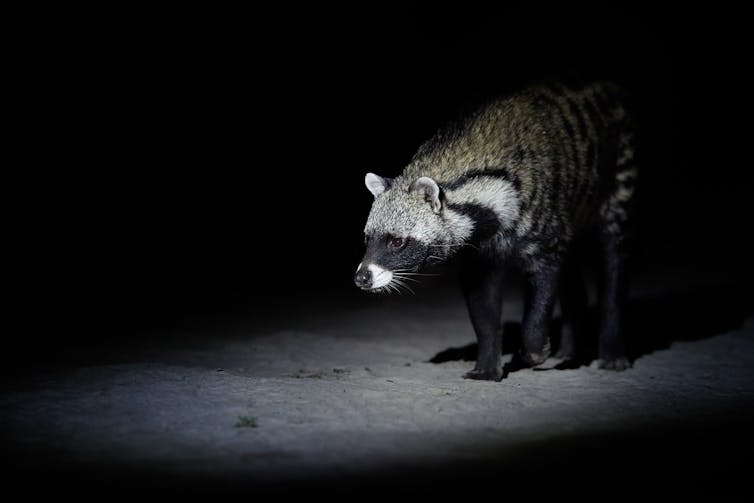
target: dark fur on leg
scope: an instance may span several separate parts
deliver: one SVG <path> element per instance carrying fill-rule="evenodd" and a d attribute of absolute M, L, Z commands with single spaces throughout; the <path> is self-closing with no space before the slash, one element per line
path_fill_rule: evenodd
<path fill-rule="evenodd" d="M 502 309 L 503 271 L 502 264 L 497 264 L 480 258 L 468 261 L 462 275 L 462 283 L 470 316 L 478 341 L 478 352 L 477 361 L 474 368 L 463 376 L 470 379 L 499 381 L 503 378 L 502 360 L 502 323 L 501 319 Z"/>
<path fill-rule="evenodd" d="M 545 266 L 529 274 L 522 334 L 523 349 L 521 356 L 526 364 L 533 366 L 543 363 L 549 356 L 550 350 L 549 332 L 558 286 L 559 267 Z"/>
<path fill-rule="evenodd" d="M 599 338 L 598 367 L 603 369 L 616 370 L 625 370 L 631 366 L 627 353 L 622 331 L 622 316 L 627 287 L 626 282 L 626 267 L 624 238 L 619 234 L 606 232 L 602 236 L 602 242 L 604 259 L 603 268 L 603 284 L 601 296 L 601 313 Z"/>
<path fill-rule="evenodd" d="M 559 291 L 560 303 L 562 315 L 562 327 L 561 338 L 556 357 L 577 364 L 579 357 L 579 346 L 587 329 L 588 297 L 584 276 L 580 266 L 576 260 L 570 260 L 563 266 Z"/>

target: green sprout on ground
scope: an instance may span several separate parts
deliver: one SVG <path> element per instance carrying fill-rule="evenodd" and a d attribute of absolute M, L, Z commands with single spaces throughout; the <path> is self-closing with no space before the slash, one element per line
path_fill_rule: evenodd
<path fill-rule="evenodd" d="M 237 421 L 235 427 L 239 428 L 246 427 L 256 428 L 258 426 L 256 417 L 248 416 L 239 416 Z"/>

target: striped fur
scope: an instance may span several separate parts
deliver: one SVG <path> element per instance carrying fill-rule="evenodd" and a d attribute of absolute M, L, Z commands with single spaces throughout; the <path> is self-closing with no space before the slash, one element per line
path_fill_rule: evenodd
<path fill-rule="evenodd" d="M 496 212 L 501 222 L 495 241 L 507 252 L 514 251 L 534 267 L 541 260 L 562 256 L 573 236 L 587 226 L 601 223 L 608 232 L 620 233 L 629 217 L 636 177 L 634 136 L 618 88 L 610 83 L 599 83 L 574 89 L 559 84 L 536 87 L 507 98 L 493 101 L 463 121 L 445 128 L 420 147 L 401 175 L 394 179 L 384 198 L 376 198 L 365 232 L 416 236 L 427 242 L 461 244 L 472 236 L 476 221 L 469 225 L 469 213 L 452 209 L 463 205 L 480 206 Z M 436 222 L 422 207 L 422 201 L 408 198 L 408 188 L 421 176 L 433 178 L 441 188 L 446 202 L 444 222 Z"/>
<path fill-rule="evenodd" d="M 531 289 L 523 331 L 523 356 L 526 364 L 539 364 L 549 353 L 548 329 L 564 261 L 574 237 L 582 230 L 595 226 L 601 230 L 603 250 L 606 255 L 604 312 L 600 338 L 601 367 L 621 370 L 629 366 L 620 332 L 620 298 L 625 288 L 623 236 L 629 223 L 637 175 L 635 137 L 619 89 L 612 83 L 602 82 L 580 87 L 551 84 L 531 88 L 512 96 L 492 101 L 462 121 L 447 126 L 420 147 L 408 166 L 394 179 L 385 179 L 369 173 L 365 183 L 375 197 L 366 225 L 367 250 L 356 280 L 361 289 L 370 289 L 375 282 L 367 268 L 374 264 L 385 270 L 415 272 L 429 265 L 444 261 L 461 251 L 475 256 L 468 264 L 464 282 L 468 305 L 481 347 L 476 368 L 466 376 L 476 379 L 499 379 L 502 374 L 499 355 L 500 264 L 514 256 L 527 274 Z M 561 349 L 570 358 L 574 343 L 568 340 Z"/>

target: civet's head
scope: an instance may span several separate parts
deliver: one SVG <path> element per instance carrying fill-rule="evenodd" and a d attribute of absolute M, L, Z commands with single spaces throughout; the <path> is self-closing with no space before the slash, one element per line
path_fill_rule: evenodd
<path fill-rule="evenodd" d="M 366 252 L 356 271 L 355 284 L 362 289 L 375 292 L 394 290 L 403 285 L 405 280 L 428 265 L 444 261 L 450 254 L 453 247 L 446 227 L 444 203 L 440 188 L 433 179 L 424 176 L 414 180 L 388 179 L 369 173 L 365 176 L 365 182 L 374 199 L 365 229 Z"/>

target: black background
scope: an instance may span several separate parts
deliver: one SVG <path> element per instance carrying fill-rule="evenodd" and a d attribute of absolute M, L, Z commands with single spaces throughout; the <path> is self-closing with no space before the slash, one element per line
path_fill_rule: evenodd
<path fill-rule="evenodd" d="M 4 178 L 7 320 L 3 341 L 3 369 L 30 375 L 35 364 L 77 366 L 87 348 L 103 345 L 109 360 L 124 347 L 169 334 L 169 328 L 221 320 L 231 312 L 257 320 L 315 301 L 337 315 L 341 303 L 368 296 L 354 287 L 351 278 L 363 250 L 362 230 L 372 199 L 362 183 L 365 172 L 398 175 L 418 146 L 444 122 L 492 96 L 558 75 L 614 79 L 632 93 L 642 150 L 636 257 L 644 274 L 671 268 L 679 283 L 719 270 L 737 287 L 722 295 L 719 288 L 691 292 L 691 304 L 682 295 L 669 312 L 661 302 L 645 319 L 627 320 L 645 334 L 668 334 L 669 340 L 703 332 L 704 337 L 734 328 L 751 302 L 751 166 L 748 156 L 750 83 L 747 17 L 719 3 L 696 6 L 651 2 L 464 2 L 453 5 L 404 3 L 330 7 L 279 4 L 276 8 L 136 7 L 30 7 L 22 16 L 8 16 L 7 104 L 9 109 Z M 727 466 L 715 459 L 750 442 L 751 405 L 743 402 L 739 409 L 691 427 L 648 430 L 622 437 L 548 445 L 549 475 L 556 474 L 560 461 L 584 468 L 588 482 L 563 488 L 591 492 L 593 471 L 612 481 L 614 466 L 600 456 L 611 449 L 616 460 L 623 449 L 663 454 L 644 461 L 630 455 L 619 468 L 623 475 L 649 474 L 694 488 L 698 478 L 671 477 L 676 461 L 687 474 Z M 28 463 L 33 475 L 45 466 L 35 455 Z M 519 470 L 531 479 L 540 475 L 523 464 Z M 639 461 L 649 462 L 650 471 L 634 471 Z M 504 483 L 497 471 L 488 481 Z"/>
<path fill-rule="evenodd" d="M 21 113 L 13 131 L 23 149 L 8 190 L 16 200 L 9 215 L 18 257 L 10 264 L 21 280 L 11 294 L 36 342 L 85 340 L 91 329 L 175 313 L 208 310 L 231 300 L 251 313 L 330 292 L 363 296 L 352 285 L 352 274 L 362 251 L 362 229 L 372 200 L 362 183 L 366 171 L 396 176 L 418 146 L 444 122 L 493 95 L 515 90 L 545 77 L 564 75 L 614 79 L 632 92 L 643 148 L 639 251 L 650 263 L 652 247 L 666 243 L 688 251 L 746 246 L 750 169 L 726 154 L 736 141 L 716 112 L 742 101 L 735 16 L 724 11 L 635 3 L 464 2 L 458 5 L 381 4 L 335 7 L 281 5 L 275 9 L 207 10 L 200 8 L 38 12 L 25 19 L 29 29 L 14 42 L 22 69 L 14 76 Z M 722 136 L 730 145 L 708 147 Z"/>

